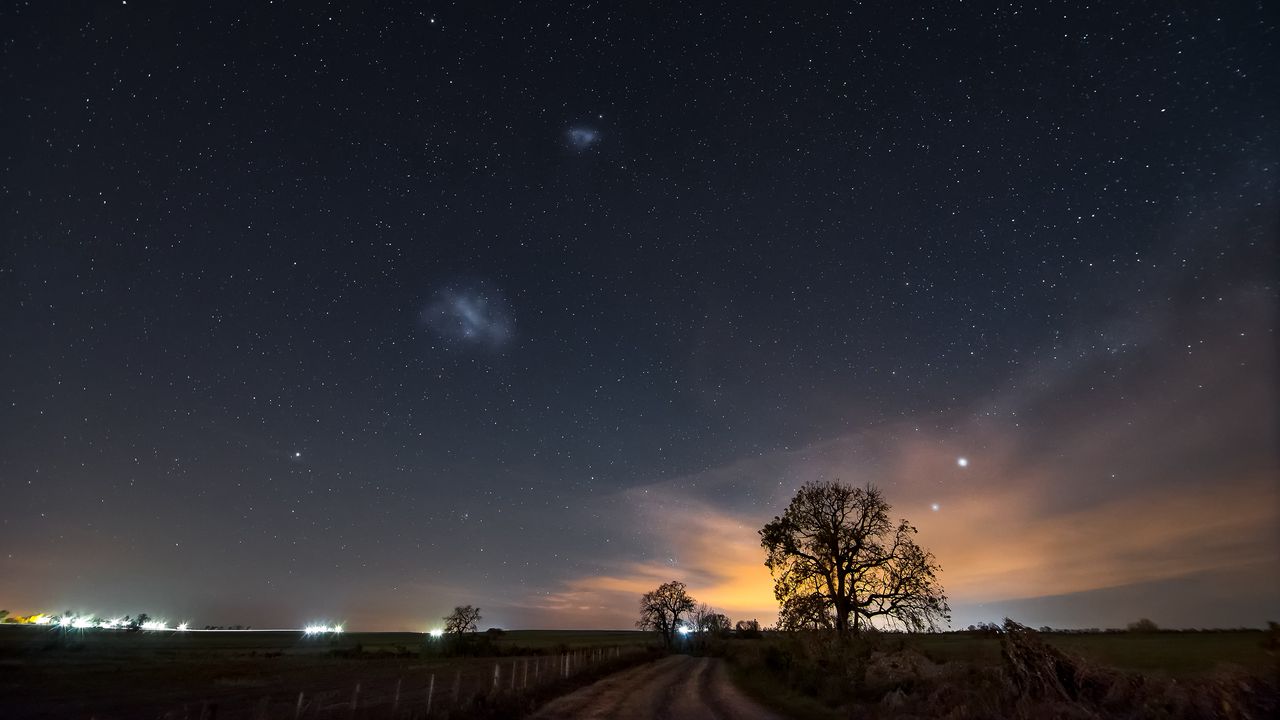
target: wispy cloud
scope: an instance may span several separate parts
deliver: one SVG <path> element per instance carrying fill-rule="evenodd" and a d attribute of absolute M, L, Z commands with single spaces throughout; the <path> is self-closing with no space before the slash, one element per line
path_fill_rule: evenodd
<path fill-rule="evenodd" d="M 570 578 L 541 600 L 547 610 L 574 610 L 616 625 L 629 624 L 639 594 L 673 578 L 686 582 L 694 596 L 735 616 L 772 621 L 776 608 L 756 531 L 785 506 L 799 484 L 819 477 L 882 486 L 897 515 L 910 519 L 944 568 L 943 580 L 962 624 L 981 604 L 1080 593 L 1202 576 L 1208 572 L 1247 566 L 1280 570 L 1280 461 L 1277 449 L 1275 351 L 1268 339 L 1274 324 L 1273 291 L 1249 284 L 1194 303 L 1195 313 L 1175 303 L 1151 315 L 1158 328 L 1132 332 L 1115 319 L 1102 324 L 1103 340 L 1069 339 L 1070 363 L 1056 357 L 1021 372 L 967 415 L 904 420 L 820 441 L 797 449 L 746 458 L 703 472 L 632 488 L 606 500 L 612 522 L 633 538 L 644 559 Z"/>

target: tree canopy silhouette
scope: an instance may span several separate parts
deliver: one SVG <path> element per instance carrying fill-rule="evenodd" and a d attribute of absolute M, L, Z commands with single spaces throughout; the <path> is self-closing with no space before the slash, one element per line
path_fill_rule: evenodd
<path fill-rule="evenodd" d="M 940 569 L 933 555 L 915 544 L 916 529 L 903 519 L 896 525 L 889 520 L 890 506 L 876 487 L 855 488 L 838 482 L 812 482 L 801 487 L 782 516 L 776 517 L 760 531 L 762 547 L 768 552 L 766 563 L 774 577 L 775 595 L 792 627 L 833 627 L 843 635 L 852 629 L 855 633 L 877 617 L 914 631 L 937 630 L 940 622 L 949 620 L 950 609 L 936 575 Z"/>
<path fill-rule="evenodd" d="M 444 618 L 445 622 L 445 632 L 454 635 L 461 635 L 467 632 L 477 632 L 477 624 L 481 618 L 480 609 L 469 605 L 456 607 L 452 613 Z"/>
<path fill-rule="evenodd" d="M 675 633 L 678 629 L 681 615 L 693 611 L 696 602 L 688 595 L 685 585 L 678 581 L 672 581 L 663 584 L 653 591 L 644 594 L 641 599 L 640 608 L 640 618 L 635 625 L 642 630 L 655 630 L 659 632 L 666 647 L 672 647 Z"/>

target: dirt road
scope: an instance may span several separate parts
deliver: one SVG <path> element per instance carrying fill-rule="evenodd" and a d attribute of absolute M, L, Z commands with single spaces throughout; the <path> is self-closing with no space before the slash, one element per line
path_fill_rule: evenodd
<path fill-rule="evenodd" d="M 782 720 L 779 716 L 755 704 L 734 687 L 727 676 L 723 660 L 676 655 L 608 677 L 580 690 L 554 700 L 532 717 L 538 720 L 618 719 L 623 720 L 659 719 L 667 720 Z"/>

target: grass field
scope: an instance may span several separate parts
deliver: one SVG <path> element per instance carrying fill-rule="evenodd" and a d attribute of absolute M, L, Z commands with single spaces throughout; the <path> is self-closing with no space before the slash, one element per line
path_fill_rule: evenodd
<path fill-rule="evenodd" d="M 416 633 L 345 633 L 335 636 L 306 636 L 299 632 L 188 631 L 184 632 L 63 631 L 26 626 L 0 626 L 0 718 L 95 717 L 99 720 L 144 716 L 198 719 L 216 705 L 218 718 L 299 717 L 311 718 L 352 717 L 352 706 L 365 709 L 358 717 L 423 717 L 429 703 L 435 713 L 464 705 L 475 696 L 526 691 L 636 655 L 652 640 L 651 634 L 634 632 L 510 631 L 494 641 L 496 657 L 445 657 L 438 641 Z"/>
<path fill-rule="evenodd" d="M 858 639 L 843 647 L 819 635 L 767 635 L 762 640 L 731 640 L 724 649 L 736 681 L 754 698 L 782 714 L 819 720 L 852 717 L 892 717 L 885 705 L 917 718 L 959 713 L 956 717 L 1071 717 L 1092 716 L 1145 717 L 1158 710 L 1161 717 L 1256 717 L 1280 710 L 1280 657 L 1264 648 L 1270 635 L 1262 631 L 1217 631 L 1213 632 L 1089 633 L 1031 633 L 1029 638 L 1012 643 L 1013 660 L 1004 660 L 1001 636 L 966 633 L 906 635 L 892 633 Z M 1248 712 L 1232 714 L 1222 708 L 1249 708 Z"/>
<path fill-rule="evenodd" d="M 211 631 L 169 632 L 75 631 L 0 625 L 0 719 L 91 717 L 99 719 L 145 717 L 194 719 L 204 717 L 216 706 L 218 718 L 295 717 L 299 718 L 424 717 L 450 711 L 456 718 L 471 699 L 556 691 L 645 656 L 642 648 L 657 643 L 653 634 L 628 631 L 509 631 L 498 637 L 478 657 L 444 656 L 439 642 L 417 633 L 348 633 L 318 637 L 283 631 Z M 1263 632 L 1232 631 L 1199 633 L 1044 634 L 1045 642 L 1101 666 L 1151 677 L 1166 677 L 1193 682 L 1232 667 L 1251 673 L 1275 672 L 1277 659 L 1262 650 Z M 751 694 L 796 717 L 840 717 L 844 714 L 814 692 L 779 681 L 776 671 L 767 670 L 767 657 L 795 644 L 789 639 L 771 634 L 760 640 L 731 640 L 715 649 L 734 660 L 735 674 Z M 878 641 L 884 652 L 915 651 L 939 667 L 1000 668 L 1000 639 L 967 633 L 883 636 Z M 820 668 L 810 674 L 822 681 Z"/>
<path fill-rule="evenodd" d="M 1123 670 L 1174 677 L 1189 677 L 1206 674 L 1229 665 L 1256 672 L 1274 666 L 1276 661 L 1262 647 L 1263 631 L 1223 631 L 1197 633 L 1158 632 L 1150 633 L 1102 633 L 1080 634 L 1048 633 L 1041 635 L 1050 645 L 1096 663 Z M 959 633 L 908 635 L 905 641 L 936 662 L 963 661 L 985 666 L 1000 664 L 1000 639 Z"/>

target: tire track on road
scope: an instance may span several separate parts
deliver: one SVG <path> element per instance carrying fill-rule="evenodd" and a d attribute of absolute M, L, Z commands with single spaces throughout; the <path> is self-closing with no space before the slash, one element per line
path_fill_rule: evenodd
<path fill-rule="evenodd" d="M 532 716 L 536 720 L 735 720 L 783 720 L 749 700 L 730 683 L 722 660 L 677 655 L 668 657 L 647 665 L 618 673 L 552 701 Z"/>

